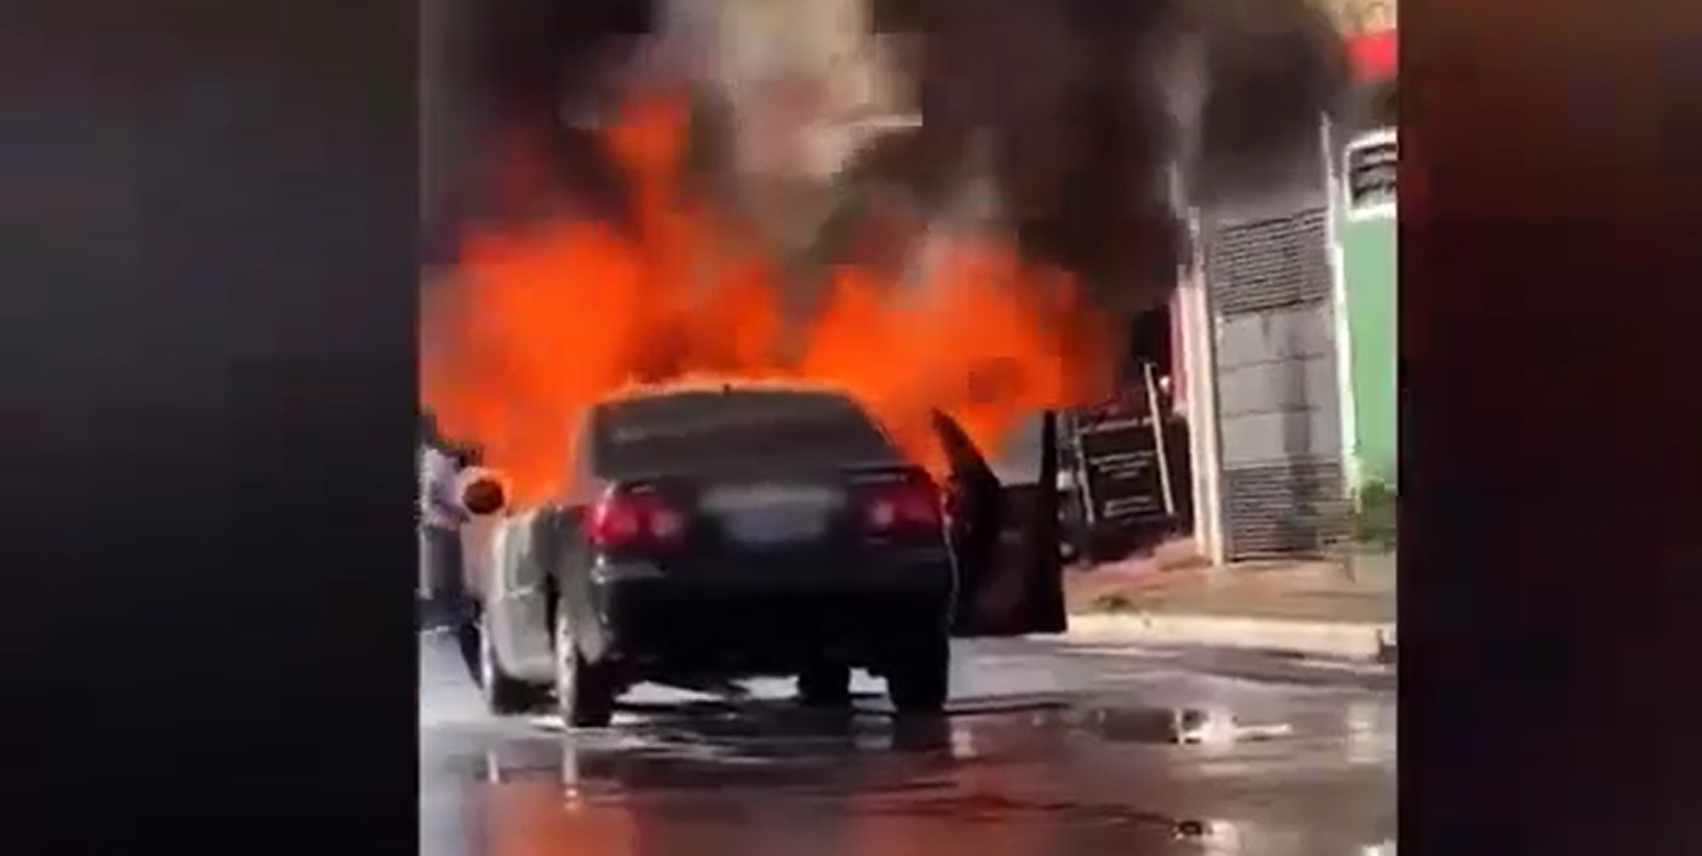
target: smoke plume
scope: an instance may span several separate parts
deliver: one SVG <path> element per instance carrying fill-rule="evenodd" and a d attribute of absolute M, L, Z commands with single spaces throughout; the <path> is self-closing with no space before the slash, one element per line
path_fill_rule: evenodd
<path fill-rule="evenodd" d="M 1024 256 L 1075 272 L 1109 308 L 1139 308 L 1164 298 L 1181 244 L 1171 193 L 1172 167 L 1181 167 L 1194 202 L 1251 192 L 1281 181 L 1296 161 L 1317 157 L 1318 118 L 1335 106 L 1345 78 L 1345 62 L 1333 23 L 1308 0 L 874 0 L 875 27 L 907 30 L 917 43 L 913 73 L 924 121 L 911 140 L 880 142 L 904 150 L 901 167 L 874 169 L 875 180 L 929 221 L 955 208 L 977 180 L 990 187 L 1002 220 Z M 621 169 L 598 147 L 593 126 L 622 89 L 654 72 L 652 59 L 670 40 L 702 37 L 674 26 L 679 8 L 663 0 L 462 0 L 477 36 L 471 97 L 483 115 L 475 170 L 465 170 L 461 182 L 477 188 L 471 208 L 487 216 L 523 217 L 545 197 L 570 200 L 600 217 L 623 222 L 628 194 Z M 733 197 L 726 177 L 730 127 L 712 80 L 696 80 L 693 138 L 700 189 Z M 984 175 L 967 175 L 961 164 L 982 163 Z"/>

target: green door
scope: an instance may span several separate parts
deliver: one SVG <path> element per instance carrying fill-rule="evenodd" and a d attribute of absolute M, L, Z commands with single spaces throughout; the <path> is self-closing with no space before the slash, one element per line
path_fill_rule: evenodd
<path fill-rule="evenodd" d="M 1358 468 L 1357 488 L 1373 482 L 1395 488 L 1398 468 L 1398 223 L 1395 194 L 1396 131 L 1384 130 L 1358 136 L 1347 146 L 1341 208 L 1337 231 L 1346 299 L 1351 392 L 1354 420 L 1353 455 Z"/>

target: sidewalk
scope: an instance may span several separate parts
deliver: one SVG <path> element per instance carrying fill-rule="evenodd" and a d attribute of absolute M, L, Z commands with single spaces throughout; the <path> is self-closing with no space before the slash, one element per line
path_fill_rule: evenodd
<path fill-rule="evenodd" d="M 1361 556 L 1348 563 L 1333 561 L 1280 561 L 1239 563 L 1217 569 L 1187 560 L 1189 552 L 1180 544 L 1154 556 L 1069 571 L 1066 576 L 1066 599 L 1070 612 L 1069 641 L 1087 644 L 1210 645 L 1349 659 L 1386 659 L 1392 657 L 1395 645 L 1396 606 L 1394 556 Z"/>

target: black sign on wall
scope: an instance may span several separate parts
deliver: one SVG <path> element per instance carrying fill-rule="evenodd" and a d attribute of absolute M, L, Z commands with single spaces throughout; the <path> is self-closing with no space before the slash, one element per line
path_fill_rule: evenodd
<path fill-rule="evenodd" d="M 1075 438 L 1078 476 L 1084 480 L 1083 493 L 1088 505 L 1088 519 L 1096 525 L 1131 528 L 1166 521 L 1174 515 L 1174 499 L 1170 494 L 1165 464 L 1151 419 L 1139 417 L 1078 424 Z"/>

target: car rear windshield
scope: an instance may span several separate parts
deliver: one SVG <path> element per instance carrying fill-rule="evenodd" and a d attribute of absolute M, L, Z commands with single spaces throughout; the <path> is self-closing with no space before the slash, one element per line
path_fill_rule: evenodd
<path fill-rule="evenodd" d="M 904 457 L 860 406 L 846 396 L 822 391 L 765 390 L 693 391 L 605 403 L 597 408 L 592 420 L 593 452 L 597 474 L 607 479 L 765 469 L 780 467 L 836 468 L 898 464 Z"/>

